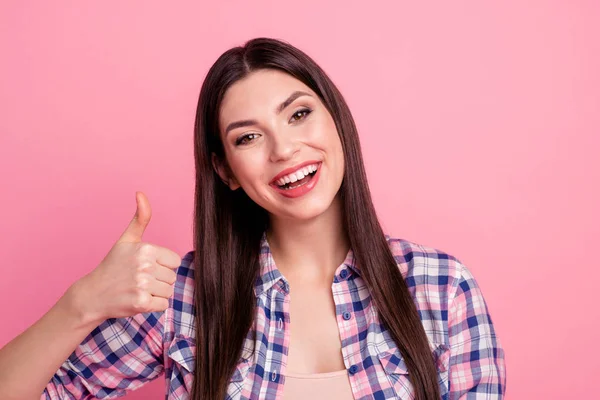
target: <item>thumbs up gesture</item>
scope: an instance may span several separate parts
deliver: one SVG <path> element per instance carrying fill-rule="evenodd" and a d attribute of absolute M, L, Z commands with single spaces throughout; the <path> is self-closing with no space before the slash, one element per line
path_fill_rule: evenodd
<path fill-rule="evenodd" d="M 75 292 L 76 306 L 87 321 L 103 321 L 109 318 L 116 318 L 132 316 L 139 313 L 158 311 L 164 311 L 168 306 L 168 299 L 173 295 L 176 278 L 176 270 L 180 265 L 182 260 L 177 253 L 163 247 L 143 242 L 142 237 L 151 217 L 151 208 L 147 197 L 141 192 L 136 192 L 137 208 L 135 215 L 123 233 L 98 266 L 91 272 L 73 284 L 70 289 Z"/>

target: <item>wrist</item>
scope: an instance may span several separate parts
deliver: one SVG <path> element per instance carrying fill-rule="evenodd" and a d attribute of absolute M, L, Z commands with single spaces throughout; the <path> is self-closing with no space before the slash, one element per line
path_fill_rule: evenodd
<path fill-rule="evenodd" d="M 99 315 L 90 307 L 92 303 L 88 293 L 85 289 L 82 281 L 80 280 L 71 285 L 57 303 L 55 307 L 67 317 L 69 322 L 69 326 L 75 329 L 85 329 L 90 331 L 102 322 L 103 318 Z"/>

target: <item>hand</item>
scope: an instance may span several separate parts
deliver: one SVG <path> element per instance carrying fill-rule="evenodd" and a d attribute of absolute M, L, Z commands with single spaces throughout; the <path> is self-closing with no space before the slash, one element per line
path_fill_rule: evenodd
<path fill-rule="evenodd" d="M 139 313 L 158 311 L 164 311 L 169 305 L 168 299 L 173 295 L 176 278 L 176 270 L 180 265 L 182 260 L 178 254 L 164 247 L 142 242 L 142 237 L 151 217 L 151 208 L 147 197 L 141 192 L 136 192 L 137 210 L 127 228 L 102 261 L 94 270 L 76 282 L 69 288 L 73 305 L 87 321 L 103 321 L 109 318 L 116 318 L 132 316 Z"/>

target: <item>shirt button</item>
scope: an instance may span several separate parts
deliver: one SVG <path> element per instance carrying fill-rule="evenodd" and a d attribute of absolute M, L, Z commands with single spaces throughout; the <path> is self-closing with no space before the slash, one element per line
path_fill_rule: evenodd
<path fill-rule="evenodd" d="M 351 319 L 351 313 L 346 311 L 342 315 L 344 320 L 348 320 Z"/>
<path fill-rule="evenodd" d="M 271 379 L 274 383 L 275 382 L 277 375 L 277 374 L 274 370 L 271 375 Z"/>
<path fill-rule="evenodd" d="M 356 365 L 352 365 L 349 369 L 349 373 L 353 375 L 354 374 L 358 371 L 358 366 Z"/>
<path fill-rule="evenodd" d="M 344 269 L 340 272 L 340 276 L 342 279 L 346 279 L 348 276 L 348 271 L 345 269 Z"/>

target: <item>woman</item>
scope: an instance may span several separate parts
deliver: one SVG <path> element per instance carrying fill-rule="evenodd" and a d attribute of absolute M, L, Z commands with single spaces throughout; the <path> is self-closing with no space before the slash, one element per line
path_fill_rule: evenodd
<path fill-rule="evenodd" d="M 141 193 L 135 219 L 96 270 L 74 284 L 48 314 L 0 352 L 0 366 L 18 364 L 23 352 L 44 348 L 40 332 L 63 334 L 59 327 L 75 326 L 44 366 L 39 366 L 38 388 L 27 392 L 13 384 L 23 394 L 44 391 L 42 398 L 116 397 L 166 373 L 168 399 L 324 398 L 331 399 L 456 399 L 461 398 L 502 399 L 506 380 L 503 349 L 498 341 L 482 294 L 470 271 L 456 258 L 437 250 L 383 234 L 369 194 L 355 123 L 341 94 L 319 66 L 299 49 L 278 40 L 259 38 L 225 52 L 211 68 L 200 91 L 195 130 L 196 192 L 194 227 L 195 249 L 181 259 L 169 249 L 142 243 L 140 238 L 150 218 L 150 205 Z M 8 382 L 20 376 L 18 370 L 2 376 Z"/>

